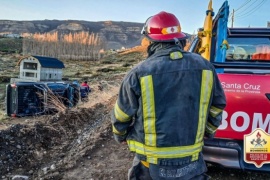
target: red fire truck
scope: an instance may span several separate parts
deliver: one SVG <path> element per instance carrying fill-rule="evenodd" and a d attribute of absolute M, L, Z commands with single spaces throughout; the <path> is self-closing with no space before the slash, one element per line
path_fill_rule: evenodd
<path fill-rule="evenodd" d="M 227 105 L 224 112 L 221 126 L 219 127 L 214 139 L 209 140 L 205 140 L 205 145 L 203 151 L 205 159 L 208 162 L 224 166 L 224 167 L 265 172 L 270 172 L 270 154 L 263 157 L 269 162 L 258 168 L 253 163 L 247 163 L 244 159 L 245 155 L 244 144 L 244 136 L 253 132 L 256 128 L 260 128 L 270 134 L 270 28 L 228 28 L 227 26 L 229 11 L 228 1 L 226 0 L 215 17 L 211 7 L 206 12 L 207 17 L 203 28 L 199 31 L 198 35 L 193 41 L 190 47 L 189 51 L 208 56 L 207 58 L 215 67 L 226 95 Z M 265 143 L 266 152 L 270 152 L 270 141 Z"/>

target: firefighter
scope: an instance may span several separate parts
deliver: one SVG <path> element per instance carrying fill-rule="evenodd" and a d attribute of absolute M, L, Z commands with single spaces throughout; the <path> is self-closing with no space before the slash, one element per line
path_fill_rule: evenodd
<path fill-rule="evenodd" d="M 116 141 L 123 144 L 127 143 L 131 152 L 135 152 L 135 157 L 133 162 L 133 166 L 129 169 L 128 178 L 133 179 L 153 180 L 164 179 L 174 180 L 179 179 L 183 180 L 188 179 L 207 179 L 207 175 L 203 174 L 208 171 L 201 152 L 204 138 L 209 138 L 213 137 L 222 120 L 222 112 L 226 104 L 225 96 L 220 82 L 214 68 L 209 61 L 206 60 L 199 55 L 184 51 L 187 35 L 181 32 L 181 27 L 179 22 L 175 15 L 165 12 L 161 12 L 147 19 L 142 31 L 142 34 L 152 42 L 148 47 L 148 58 L 129 71 L 124 78 L 120 87 L 118 98 L 112 112 L 112 126 L 114 137 Z"/>
<path fill-rule="evenodd" d="M 80 85 L 80 89 L 81 99 L 83 101 L 88 101 L 88 96 L 91 91 L 91 90 L 90 86 L 89 86 L 87 81 L 85 81 Z"/>
<path fill-rule="evenodd" d="M 89 86 L 87 81 L 84 81 L 81 85 L 81 86 L 86 88 L 88 90 L 86 90 L 88 94 L 90 91 L 90 86 Z"/>

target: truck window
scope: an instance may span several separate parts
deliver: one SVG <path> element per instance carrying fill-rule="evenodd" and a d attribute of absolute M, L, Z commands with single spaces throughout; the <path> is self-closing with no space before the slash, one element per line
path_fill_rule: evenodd
<path fill-rule="evenodd" d="M 240 61 L 251 62 L 257 61 L 268 62 L 270 63 L 270 41 L 269 37 L 228 37 L 228 42 L 230 47 L 226 52 L 226 62 Z"/>

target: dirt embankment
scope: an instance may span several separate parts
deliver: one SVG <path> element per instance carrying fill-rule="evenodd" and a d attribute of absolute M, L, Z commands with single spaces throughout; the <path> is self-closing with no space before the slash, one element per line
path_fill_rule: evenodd
<path fill-rule="evenodd" d="M 126 174 L 126 170 L 130 163 L 132 158 L 126 147 L 121 147 L 112 140 L 112 135 L 110 121 L 110 111 L 115 101 L 115 97 L 102 104 L 97 104 L 91 108 L 81 108 L 81 109 L 58 114 L 51 116 L 35 117 L 41 119 L 33 124 L 15 124 L 5 130 L 0 131 L 0 178 L 5 179 L 9 179 L 17 175 L 22 175 L 32 179 L 83 179 L 83 175 L 80 170 L 74 172 L 72 169 L 89 168 L 92 170 L 87 171 L 87 176 L 96 179 L 106 179 L 114 176 L 120 178 L 119 173 L 123 171 L 123 175 L 121 179 L 125 179 Z M 124 157 L 129 157 L 130 161 L 122 160 Z"/>

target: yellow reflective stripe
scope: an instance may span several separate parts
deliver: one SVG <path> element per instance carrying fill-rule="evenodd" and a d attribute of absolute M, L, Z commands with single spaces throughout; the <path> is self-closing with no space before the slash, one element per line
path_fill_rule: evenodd
<path fill-rule="evenodd" d="M 137 143 L 136 141 L 128 140 L 127 141 L 130 151 L 135 152 L 142 155 L 145 155 L 144 146 L 142 143 Z"/>
<path fill-rule="evenodd" d="M 125 135 L 126 133 L 126 131 L 122 132 L 118 131 L 115 127 L 116 126 L 112 125 L 113 133 L 117 135 Z"/>
<path fill-rule="evenodd" d="M 130 116 L 129 116 L 120 109 L 120 106 L 119 108 L 117 101 L 114 108 L 114 112 L 116 119 L 122 122 L 126 122 L 130 120 Z"/>
<path fill-rule="evenodd" d="M 207 122 L 206 126 L 206 130 L 208 133 L 213 134 L 217 129 L 217 127 L 213 126 L 211 123 Z"/>
<path fill-rule="evenodd" d="M 201 152 L 203 144 L 203 142 L 197 143 L 193 145 L 186 146 L 168 147 L 154 147 L 148 146 L 136 141 L 132 140 L 128 140 L 127 142 L 131 151 L 135 152 L 139 154 L 147 156 L 147 163 L 149 158 L 180 158 L 184 157 L 191 156 L 194 154 Z"/>
<path fill-rule="evenodd" d="M 143 112 L 144 126 L 145 140 L 145 144 L 149 146 L 156 146 L 156 126 L 155 128 L 156 123 L 155 106 L 154 97 L 153 80 L 151 75 L 147 75 L 149 76 L 142 77 L 140 80 L 142 95 Z"/>
<path fill-rule="evenodd" d="M 195 153 L 197 154 L 193 154 L 192 157 L 191 161 L 195 161 L 198 160 L 199 156 L 199 153 Z"/>
<path fill-rule="evenodd" d="M 203 70 L 202 73 L 201 89 L 200 98 L 200 104 L 199 115 L 199 119 L 197 131 L 195 143 L 198 143 L 202 141 L 204 136 L 205 126 L 209 102 L 212 91 L 213 81 L 213 75 L 212 71 L 208 70 Z"/>
<path fill-rule="evenodd" d="M 210 115 L 213 117 L 215 117 L 220 114 L 223 110 L 213 106 L 211 106 L 210 109 Z"/>
<path fill-rule="evenodd" d="M 170 59 L 174 60 L 177 59 L 181 59 L 183 56 L 181 52 L 177 51 L 178 52 L 171 52 L 170 55 Z"/>
<path fill-rule="evenodd" d="M 151 157 L 147 156 L 147 162 L 154 164 L 158 164 L 158 158 L 155 157 Z"/>

